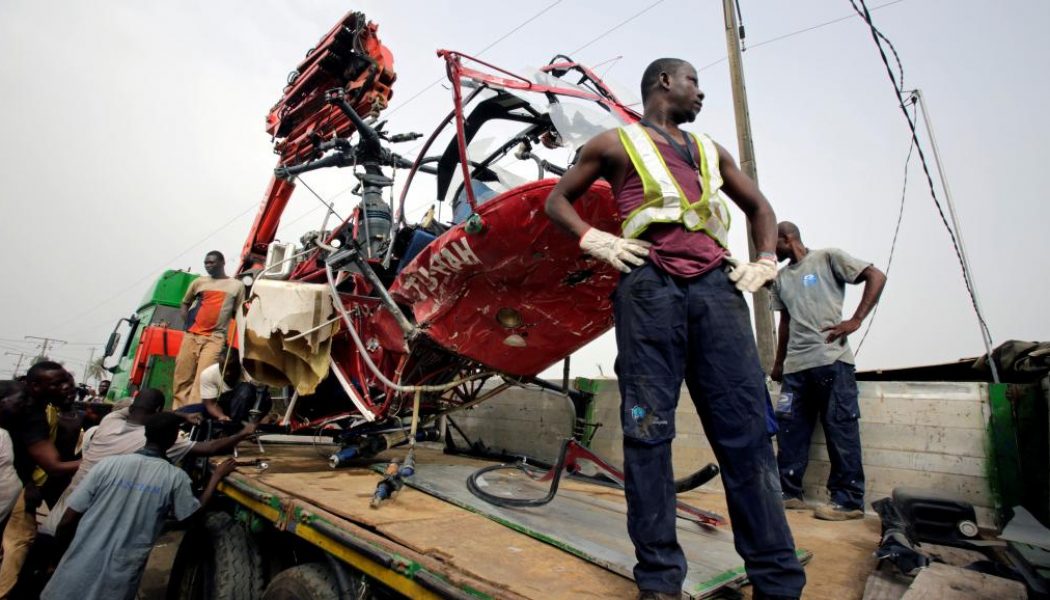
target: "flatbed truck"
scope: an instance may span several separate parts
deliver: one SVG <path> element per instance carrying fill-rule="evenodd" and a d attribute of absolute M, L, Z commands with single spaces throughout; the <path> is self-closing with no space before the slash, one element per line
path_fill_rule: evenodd
<path fill-rule="evenodd" d="M 266 443 L 262 454 L 258 445 L 242 443 L 238 460 L 244 465 L 220 483 L 220 493 L 210 513 L 186 533 L 177 552 L 169 579 L 168 598 L 221 600 L 263 598 L 267 600 L 339 598 L 634 598 L 638 591 L 631 579 L 603 565 L 603 550 L 573 541 L 574 530 L 600 530 L 630 546 L 623 529 L 623 495 L 619 489 L 564 478 L 559 493 L 573 494 L 603 510 L 583 509 L 577 522 L 571 516 L 564 530 L 549 536 L 479 509 L 406 486 L 397 496 L 374 509 L 369 505 L 385 464 L 404 457 L 405 449 L 389 449 L 371 461 L 347 468 L 331 469 L 325 445 Z M 438 444 L 420 444 L 415 451 L 417 475 L 453 468 L 471 471 L 494 463 L 447 453 Z M 745 580 L 741 563 L 705 581 L 705 587 L 683 597 L 705 597 Z M 710 530 L 706 553 L 721 552 L 731 563 L 736 560 L 727 526 Z M 450 481 L 451 486 L 466 489 L 466 480 Z M 546 519 L 545 506 L 533 514 Z"/>

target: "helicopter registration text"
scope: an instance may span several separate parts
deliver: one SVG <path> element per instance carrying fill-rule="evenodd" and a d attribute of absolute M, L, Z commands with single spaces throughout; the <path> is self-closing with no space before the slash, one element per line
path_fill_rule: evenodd
<path fill-rule="evenodd" d="M 470 247 L 466 238 L 461 238 L 447 245 L 439 251 L 432 253 L 427 267 L 420 267 L 404 279 L 401 287 L 405 291 L 424 297 L 435 292 L 443 280 L 449 276 L 461 272 L 465 267 L 482 264 L 480 260 Z"/>

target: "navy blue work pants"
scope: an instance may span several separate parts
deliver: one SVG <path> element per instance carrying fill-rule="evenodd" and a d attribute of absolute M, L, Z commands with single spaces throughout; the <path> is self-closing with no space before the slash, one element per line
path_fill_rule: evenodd
<path fill-rule="evenodd" d="M 812 436 L 818 417 L 824 430 L 830 462 L 830 473 L 827 485 L 832 503 L 851 509 L 862 509 L 865 483 L 860 446 L 858 392 L 853 365 L 839 361 L 832 364 L 783 375 L 781 396 L 790 395 L 790 410 L 778 412 L 778 464 L 782 489 L 787 497 L 801 497 L 803 492 L 803 478 L 807 467 Z"/>
<path fill-rule="evenodd" d="M 675 432 L 675 411 L 684 379 L 721 469 L 737 553 L 744 559 L 747 574 L 756 589 L 768 595 L 799 596 L 806 581 L 783 510 L 775 460 L 767 424 L 768 399 L 745 301 L 721 267 L 691 279 L 676 278 L 648 263 L 621 277 L 614 299 L 618 352 L 616 366 L 622 402 L 628 531 L 636 551 L 635 579 L 640 589 L 675 594 L 681 590 L 688 564 L 677 540 L 671 445 Z"/>

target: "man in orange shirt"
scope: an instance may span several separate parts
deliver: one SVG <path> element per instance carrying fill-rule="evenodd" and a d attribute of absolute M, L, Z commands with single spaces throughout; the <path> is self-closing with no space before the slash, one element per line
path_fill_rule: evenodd
<path fill-rule="evenodd" d="M 173 408 L 178 409 L 184 406 L 201 402 L 198 382 L 202 371 L 218 361 L 222 349 L 225 343 L 228 324 L 235 314 L 235 309 L 244 301 L 244 287 L 242 283 L 225 275 L 225 259 L 221 252 L 211 251 L 205 257 L 204 266 L 208 275 L 194 280 L 184 296 L 181 309 L 186 331 L 177 357 L 173 379 Z"/>

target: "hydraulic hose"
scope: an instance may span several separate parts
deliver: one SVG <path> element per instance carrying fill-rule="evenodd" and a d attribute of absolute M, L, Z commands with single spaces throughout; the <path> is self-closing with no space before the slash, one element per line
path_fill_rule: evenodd
<path fill-rule="evenodd" d="M 468 476 L 467 485 L 469 491 L 477 497 L 493 505 L 504 507 L 529 507 L 545 505 L 555 497 L 563 474 L 566 470 L 570 452 L 576 457 L 591 460 L 587 455 L 597 458 L 591 451 L 582 448 L 571 438 L 563 443 L 556 461 L 552 468 L 538 477 L 538 470 L 526 464 L 524 460 L 511 464 L 496 464 L 484 467 Z M 530 499 L 511 498 L 494 495 L 483 490 L 477 481 L 484 475 L 501 469 L 516 469 L 522 471 L 531 479 L 537 480 L 549 475 L 551 479 L 550 488 L 542 498 Z M 674 482 L 676 494 L 691 490 L 710 480 L 719 473 L 719 468 L 713 463 L 707 465 L 696 472 Z M 622 474 L 608 470 L 607 474 L 618 486 L 623 487 Z M 595 462 L 598 467 L 605 467 L 599 463 Z"/>
<path fill-rule="evenodd" d="M 341 316 L 361 357 L 369 369 L 384 386 L 399 393 L 424 392 L 444 392 L 470 381 L 495 376 L 495 372 L 489 371 L 458 379 L 448 383 L 437 385 L 403 385 L 396 383 L 385 376 L 372 360 L 352 321 L 348 312 L 343 305 L 335 283 L 331 266 L 326 260 L 325 267 L 326 274 L 334 304 Z"/>

